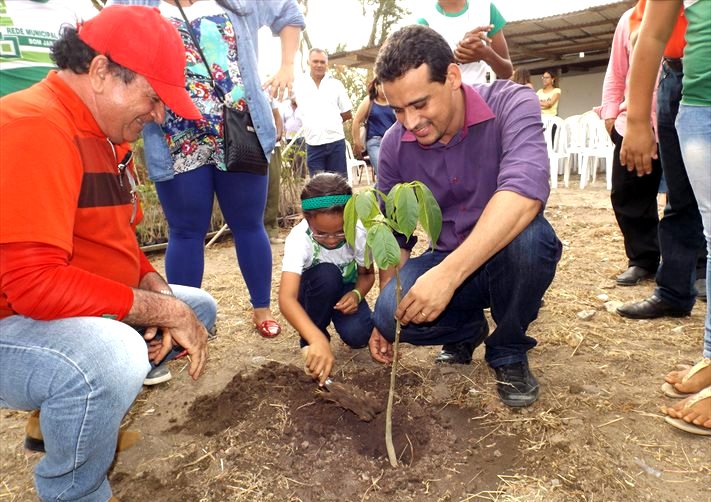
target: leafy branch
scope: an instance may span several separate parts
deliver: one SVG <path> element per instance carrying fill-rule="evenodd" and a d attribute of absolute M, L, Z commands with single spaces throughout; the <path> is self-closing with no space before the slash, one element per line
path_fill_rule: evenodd
<path fill-rule="evenodd" d="M 347 242 L 355 247 L 356 224 L 359 219 L 366 229 L 366 242 L 365 261 L 367 266 L 374 262 L 379 269 L 394 268 L 396 284 L 396 304 L 400 304 L 402 291 L 399 272 L 400 256 L 400 247 L 392 231 L 402 234 L 409 240 L 419 223 L 430 240 L 430 246 L 433 250 L 441 231 L 442 217 L 440 208 L 432 193 L 426 185 L 419 181 L 396 184 L 387 195 L 374 188 L 369 188 L 354 195 L 344 207 L 344 230 Z M 386 431 L 385 438 L 389 461 L 393 467 L 397 467 L 398 463 L 392 440 L 392 415 L 399 354 L 399 344 L 401 328 L 400 321 L 396 319 L 396 329 L 393 347 L 393 359 L 386 415 Z M 385 214 L 380 210 L 384 206 Z"/>

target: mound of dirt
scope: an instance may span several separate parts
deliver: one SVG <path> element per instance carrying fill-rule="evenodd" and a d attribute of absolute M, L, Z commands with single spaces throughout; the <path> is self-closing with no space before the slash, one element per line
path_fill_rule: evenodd
<path fill-rule="evenodd" d="M 490 427 L 460 427 L 475 411 L 454 407 L 438 408 L 411 397 L 420 380 L 408 375 L 401 376 L 399 383 L 402 389 L 396 400 L 393 422 L 393 441 L 402 468 L 396 471 L 389 467 L 384 441 L 385 413 L 376 413 L 370 422 L 337 403 L 297 366 L 269 362 L 251 372 L 239 373 L 219 392 L 198 397 L 188 408 L 183 420 L 170 426 L 162 435 L 178 438 L 190 452 L 162 459 L 160 469 L 152 465 L 150 471 L 139 472 L 137 480 L 118 470 L 112 477 L 112 485 L 119 498 L 140 499 L 149 497 L 156 502 L 178 500 L 234 500 L 237 495 L 250 494 L 245 500 L 361 500 L 417 500 L 425 484 L 446 484 L 446 491 L 461 495 L 476 489 L 494 488 L 497 482 L 495 474 L 509 467 L 514 460 L 515 448 L 480 448 L 478 443 L 492 431 Z M 340 378 L 335 391 L 360 398 L 356 406 L 382 409 L 387 397 L 388 370 L 375 367 L 376 372 L 360 369 Z M 491 476 L 481 476 L 481 464 L 495 465 Z M 367 382 L 378 383 L 366 392 L 359 389 Z"/>

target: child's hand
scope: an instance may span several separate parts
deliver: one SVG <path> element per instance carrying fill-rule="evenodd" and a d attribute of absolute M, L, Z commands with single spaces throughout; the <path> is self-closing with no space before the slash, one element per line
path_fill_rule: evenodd
<path fill-rule="evenodd" d="M 359 299 L 355 292 L 351 291 L 343 296 L 339 302 L 335 304 L 334 308 L 344 314 L 353 314 L 358 310 Z"/>
<path fill-rule="evenodd" d="M 324 340 L 313 343 L 302 349 L 305 356 L 305 368 L 310 375 L 315 379 L 319 380 L 319 384 L 323 385 L 328 378 L 333 367 L 335 359 L 331 351 L 329 341 L 324 338 Z"/>
<path fill-rule="evenodd" d="M 374 327 L 369 341 L 369 349 L 372 357 L 375 361 L 387 364 L 393 363 L 393 348 L 391 343 L 381 335 L 377 328 Z"/>

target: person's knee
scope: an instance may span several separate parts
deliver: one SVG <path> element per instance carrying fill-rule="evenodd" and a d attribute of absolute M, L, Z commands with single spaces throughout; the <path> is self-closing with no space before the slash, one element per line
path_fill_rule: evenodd
<path fill-rule="evenodd" d="M 373 325 L 372 320 L 368 319 L 363 322 L 343 324 L 339 322 L 338 333 L 344 343 L 350 347 L 356 349 L 367 346 L 372 332 Z"/>
<path fill-rule="evenodd" d="M 216 322 L 217 314 L 217 302 L 210 294 L 200 289 L 201 294 L 199 304 L 194 309 L 196 315 L 208 331 L 212 330 Z"/>
<path fill-rule="evenodd" d="M 86 347 L 92 347 L 90 357 L 92 362 L 87 365 L 86 372 L 86 378 L 96 394 L 106 405 L 115 407 L 123 412 L 129 407 L 142 387 L 143 382 L 150 368 L 145 340 L 132 328 L 121 322 L 104 319 L 96 319 L 106 322 L 99 326 L 93 341 Z"/>
<path fill-rule="evenodd" d="M 537 270 L 550 267 L 554 268 L 560 257 L 561 251 L 561 244 L 549 223 L 543 217 L 537 217 L 506 247 L 502 251 L 497 257 L 502 259 L 509 267 L 535 275 Z"/>
<path fill-rule="evenodd" d="M 189 227 L 185 226 L 185 221 L 180 221 L 173 225 L 169 225 L 170 238 L 174 240 L 189 241 L 198 241 L 202 243 L 209 229 L 209 225 L 199 224 Z"/>
<path fill-rule="evenodd" d="M 215 299 L 208 293 L 200 288 L 171 284 L 170 286 L 177 298 L 189 305 L 199 319 L 208 331 L 212 329 L 216 321 L 217 313 L 217 304 Z"/>
<path fill-rule="evenodd" d="M 125 413 L 140 390 L 144 379 L 150 369 L 147 353 L 146 343 L 136 330 L 119 321 L 101 318 L 76 318 L 65 320 L 72 325 L 73 332 L 64 348 L 53 351 L 46 361 L 46 367 L 51 369 L 52 380 L 50 386 L 46 387 L 47 394 L 41 400 L 58 400 L 81 397 L 89 398 L 100 407 L 119 414 Z"/>
<path fill-rule="evenodd" d="M 348 328 L 339 332 L 339 334 L 344 343 L 350 347 L 355 349 L 362 348 L 368 345 L 368 343 L 372 330 L 368 330 L 366 327 L 360 326 L 362 327 Z"/>
<path fill-rule="evenodd" d="M 373 324 L 377 328 L 381 335 L 390 341 L 394 340 L 395 332 L 395 323 L 394 316 L 396 307 L 395 298 L 395 281 L 391 280 L 383 289 L 377 299 L 373 313 Z"/>

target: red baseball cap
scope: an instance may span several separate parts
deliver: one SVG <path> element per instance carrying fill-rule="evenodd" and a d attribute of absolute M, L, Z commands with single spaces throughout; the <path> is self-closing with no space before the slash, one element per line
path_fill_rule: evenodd
<path fill-rule="evenodd" d="M 78 34 L 79 38 L 97 52 L 108 57 L 114 62 L 144 76 L 161 99 L 171 110 L 185 119 L 196 120 L 202 119 L 202 115 L 191 99 L 185 88 L 185 66 L 186 62 L 185 49 L 178 31 L 155 7 L 114 5 L 104 8 L 94 17 L 79 25 Z"/>

